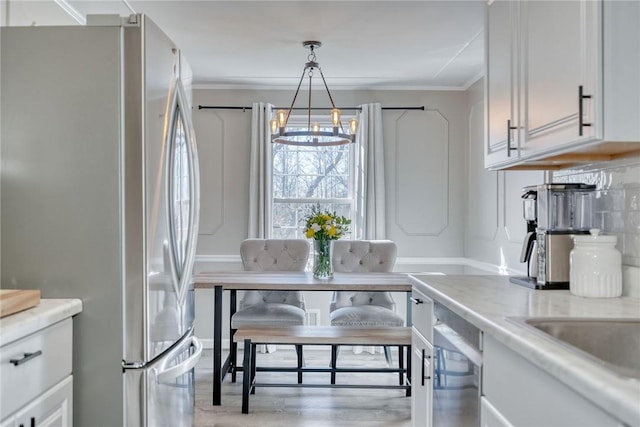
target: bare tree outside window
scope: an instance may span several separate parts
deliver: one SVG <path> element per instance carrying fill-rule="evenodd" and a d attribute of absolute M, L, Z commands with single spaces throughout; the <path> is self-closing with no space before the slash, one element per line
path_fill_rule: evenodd
<path fill-rule="evenodd" d="M 347 218 L 353 218 L 354 197 L 353 184 L 353 144 L 327 147 L 311 147 L 276 144 L 272 146 L 273 161 L 272 180 L 272 234 L 274 238 L 305 238 L 303 231 L 304 226 L 303 219 L 310 211 L 312 206 L 319 203 L 322 209 L 327 209 Z"/>

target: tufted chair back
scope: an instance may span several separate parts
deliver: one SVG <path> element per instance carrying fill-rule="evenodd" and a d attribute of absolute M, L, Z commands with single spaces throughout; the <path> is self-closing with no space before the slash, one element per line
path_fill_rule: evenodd
<path fill-rule="evenodd" d="M 310 249 L 309 244 L 306 240 L 298 239 L 246 239 L 241 243 L 240 252 L 245 271 L 305 271 Z M 304 297 L 302 291 L 246 291 L 239 305 L 239 309 L 262 303 L 280 303 L 292 305 L 305 310 Z"/>
<path fill-rule="evenodd" d="M 397 246 L 393 241 L 387 240 L 335 240 L 333 244 L 332 264 L 335 272 L 354 273 L 381 272 L 389 272 L 393 270 L 397 254 Z M 395 311 L 395 303 L 389 292 L 335 292 L 329 308 L 331 312 L 338 308 L 363 305 L 377 305 Z"/>

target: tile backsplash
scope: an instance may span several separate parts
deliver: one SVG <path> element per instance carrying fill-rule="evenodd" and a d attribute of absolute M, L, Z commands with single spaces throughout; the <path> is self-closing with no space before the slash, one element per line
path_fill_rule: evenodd
<path fill-rule="evenodd" d="M 572 169 L 568 169 L 553 172 L 553 182 L 596 184 L 596 196 L 593 212 L 593 221 L 594 227 L 600 228 L 604 233 L 616 235 L 618 239 L 617 247 L 622 253 L 622 261 L 625 272 L 625 294 L 640 295 L 640 156 L 603 163 L 599 163 Z"/>

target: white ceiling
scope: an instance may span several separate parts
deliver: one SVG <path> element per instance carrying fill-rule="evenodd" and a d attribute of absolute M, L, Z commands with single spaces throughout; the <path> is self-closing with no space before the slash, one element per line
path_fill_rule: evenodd
<path fill-rule="evenodd" d="M 55 0 L 56 4 L 66 6 L 71 14 L 78 12 L 81 18 L 89 13 L 117 13 L 125 16 L 133 11 L 147 14 L 181 47 L 193 68 L 195 83 L 201 86 L 221 88 L 260 88 L 289 89 L 298 82 L 309 52 L 301 43 L 305 40 L 319 40 L 324 45 L 315 52 L 330 89 L 465 89 L 483 74 L 483 42 L 484 0 L 360 1 L 259 1 L 101 0 Z"/>

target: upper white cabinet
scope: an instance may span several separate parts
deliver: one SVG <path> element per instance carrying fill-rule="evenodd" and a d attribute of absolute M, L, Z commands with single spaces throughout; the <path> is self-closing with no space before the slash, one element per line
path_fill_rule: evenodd
<path fill-rule="evenodd" d="M 486 40 L 485 61 L 487 65 L 485 77 L 486 150 L 485 155 L 485 166 L 496 165 L 509 161 L 512 155 L 517 155 L 517 148 L 519 144 L 519 132 L 512 132 L 520 122 L 518 104 L 518 82 L 517 53 L 516 49 L 518 38 L 518 18 L 519 3 L 514 1 L 495 1 L 487 9 L 485 20 L 485 34 Z"/>
<path fill-rule="evenodd" d="M 608 2 L 600 0 L 534 1 L 496 0 L 488 4 L 486 14 L 486 132 L 485 167 L 495 169 L 519 169 L 528 168 L 555 169 L 586 162 L 610 160 L 621 156 L 640 154 L 640 25 L 640 2 Z"/>

